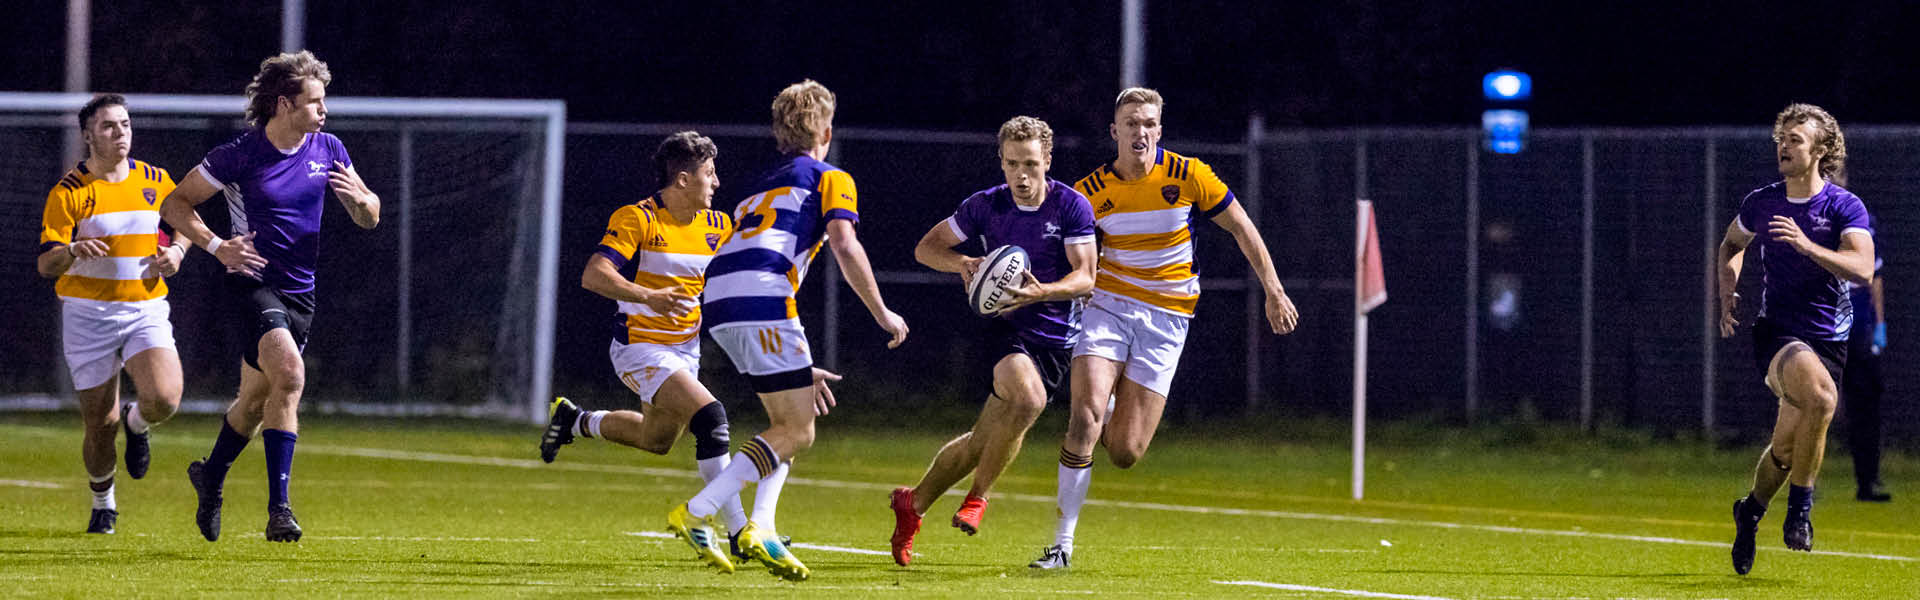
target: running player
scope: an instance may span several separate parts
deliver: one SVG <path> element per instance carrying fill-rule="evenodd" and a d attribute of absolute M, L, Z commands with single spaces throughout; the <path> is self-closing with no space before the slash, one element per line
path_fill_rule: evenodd
<path fill-rule="evenodd" d="M 712 140 L 689 130 L 671 135 L 660 143 L 652 159 L 658 190 L 653 196 L 614 211 L 605 234 L 582 273 L 581 286 L 618 303 L 609 355 L 620 381 L 640 397 L 644 411 L 582 411 L 566 398 L 555 398 L 550 408 L 550 422 L 539 445 L 542 460 L 552 463 L 561 447 L 579 437 L 598 438 L 664 456 L 684 430 L 692 430 L 698 471 L 710 482 L 728 465 L 729 429 L 726 410 L 697 379 L 699 373 L 701 308 L 697 299 L 705 285 L 705 269 L 720 244 L 732 230 L 732 218 L 711 208 L 712 196 L 720 185 L 715 164 L 718 151 Z M 731 537 L 736 538 L 748 520 L 737 496 L 726 500 L 723 512 Z M 632 278 L 621 275 L 631 265 Z"/>
<path fill-rule="evenodd" d="M 1190 222 L 1208 219 L 1232 234 L 1265 293 L 1265 313 L 1273 334 L 1289 334 L 1297 323 L 1298 313 L 1281 286 L 1260 232 L 1227 187 L 1204 162 L 1161 149 L 1163 98 L 1151 88 L 1128 88 L 1117 96 L 1110 132 L 1117 147 L 1117 158 L 1076 183 L 1093 205 L 1102 247 L 1094 293 L 1082 320 L 1083 331 L 1072 355 L 1072 409 L 1058 469 L 1058 519 L 1055 540 L 1030 567 L 1045 569 L 1070 567 L 1077 521 L 1090 484 L 1093 448 L 1100 442 L 1117 468 L 1129 468 L 1143 456 L 1159 423 L 1200 290 L 1194 269 Z"/>
<path fill-rule="evenodd" d="M 246 90 L 248 131 L 214 150 L 184 179 L 163 207 L 165 217 L 181 234 L 219 259 L 230 270 L 224 285 L 233 303 L 230 325 L 241 329 L 242 363 L 238 397 L 225 414 L 218 437 L 207 459 L 191 463 L 187 473 L 199 497 L 195 521 L 206 540 L 218 540 L 221 523 L 222 489 L 228 469 L 258 429 L 265 442 L 269 485 L 268 520 L 264 536 L 270 541 L 297 542 L 303 533 L 290 507 L 288 490 L 297 432 L 297 410 L 306 375 L 302 353 L 315 311 L 315 270 L 319 251 L 318 236 L 326 193 L 330 188 L 358 227 L 372 230 L 379 222 L 380 198 L 363 183 L 340 139 L 320 131 L 326 120 L 326 88 L 332 78 L 326 64 L 305 51 L 266 58 Z M 222 191 L 233 219 L 229 238 L 217 238 L 192 208 Z"/>
<path fill-rule="evenodd" d="M 84 420 L 83 459 L 94 498 L 87 533 L 113 534 L 119 513 L 114 491 L 116 429 L 126 431 L 125 460 L 128 474 L 136 480 L 145 476 L 150 463 L 149 426 L 168 420 L 178 409 L 183 378 L 172 330 L 165 277 L 175 274 L 185 255 L 185 240 L 168 241 L 160 229 L 159 204 L 175 187 L 167 171 L 129 157 L 133 132 L 125 98 L 115 93 L 93 97 L 77 114 L 89 155 L 50 189 L 44 211 L 37 268 L 42 277 L 59 278 L 54 288 L 62 307 L 64 352 Z M 119 407 L 121 370 L 133 376 L 138 401 Z"/>
<path fill-rule="evenodd" d="M 1873 278 L 1874 240 L 1867 210 L 1861 199 L 1829 180 L 1844 168 L 1847 147 L 1835 118 L 1817 106 L 1794 103 L 1777 115 L 1773 130 L 1778 170 L 1784 180 L 1753 191 L 1744 198 L 1738 215 L 1728 226 L 1717 254 L 1722 337 L 1732 335 L 1736 326 L 1734 311 L 1738 298 L 1735 289 L 1746 247 L 1758 239 L 1764 290 L 1753 331 L 1757 363 L 1769 388 L 1780 399 L 1771 443 L 1755 466 L 1752 489 L 1733 505 L 1736 535 L 1731 551 L 1733 567 L 1740 575 L 1750 571 L 1755 555 L 1757 526 L 1782 483 L 1790 484 L 1787 513 L 1783 523 L 1783 542 L 1791 550 L 1811 551 L 1813 532 L 1810 519 L 1815 482 L 1823 461 L 1827 431 L 1838 401 L 1837 386 L 1846 363 L 1853 307 L 1846 293 L 1846 282 L 1867 283 Z"/>
<path fill-rule="evenodd" d="M 995 360 L 992 391 L 974 427 L 943 446 L 917 486 L 894 489 L 890 504 L 896 520 L 890 551 L 896 563 L 905 566 L 912 560 L 911 546 L 923 515 L 942 494 L 971 472 L 972 486 L 951 523 L 970 535 L 977 534 L 992 485 L 1019 452 L 1024 436 L 1041 412 L 1051 393 L 1063 383 L 1079 328 L 1078 311 L 1071 300 L 1093 289 L 1095 256 L 1093 210 L 1085 197 L 1067 184 L 1048 178 L 1054 134 L 1045 121 L 1021 115 L 1000 126 L 998 159 L 1006 183 L 976 193 L 962 202 L 953 215 L 927 231 L 914 251 L 918 261 L 939 271 L 959 273 L 969 283 L 983 260 L 958 253 L 953 248 L 978 238 L 988 250 L 1011 244 L 1026 250 L 1031 265 L 1024 286 L 1009 290 L 1013 297 L 986 327 Z"/>
<path fill-rule="evenodd" d="M 813 444 L 815 415 L 824 413 L 834 403 L 824 384 L 825 372 L 815 369 L 795 305 L 795 293 L 823 242 L 830 246 L 843 275 L 881 328 L 891 335 L 888 348 L 898 347 L 909 333 L 905 320 L 886 307 L 855 231 L 857 191 L 849 174 L 823 161 L 832 140 L 835 97 L 825 86 L 807 79 L 783 89 L 772 104 L 773 130 L 779 149 L 790 157 L 749 187 L 751 193 L 733 211 L 737 226 L 709 265 L 705 304 L 710 333 L 749 381 L 769 415 L 770 428 L 745 443 L 723 473 L 690 500 L 674 508 L 667 517 L 671 529 L 691 545 L 705 562 L 730 573 L 734 566 L 717 547 L 708 520 L 730 497 L 736 497 L 747 483 L 758 482 L 751 521 L 738 535 L 740 548 L 775 574 L 794 581 L 805 580 L 811 572 L 779 541 L 772 522 L 788 461 Z"/>

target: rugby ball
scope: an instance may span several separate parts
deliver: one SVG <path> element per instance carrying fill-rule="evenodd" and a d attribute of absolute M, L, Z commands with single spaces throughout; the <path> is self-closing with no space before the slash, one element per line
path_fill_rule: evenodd
<path fill-rule="evenodd" d="M 1006 245 L 996 249 L 985 256 L 967 290 L 970 305 L 978 314 L 987 315 L 1001 308 L 1012 296 L 1006 289 L 1020 287 L 1030 266 L 1028 252 L 1017 246 Z"/>

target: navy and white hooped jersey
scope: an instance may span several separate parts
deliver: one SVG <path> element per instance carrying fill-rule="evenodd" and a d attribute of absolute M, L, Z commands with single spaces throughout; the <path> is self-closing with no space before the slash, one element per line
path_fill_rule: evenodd
<path fill-rule="evenodd" d="M 850 175 L 831 165 L 804 155 L 793 157 L 766 174 L 749 189 L 760 190 L 741 201 L 733 212 L 735 227 L 709 264 L 704 301 L 707 325 L 715 329 L 738 325 L 784 322 L 798 317 L 794 295 L 825 238 L 827 223 L 835 218 L 858 222 L 856 187 Z"/>

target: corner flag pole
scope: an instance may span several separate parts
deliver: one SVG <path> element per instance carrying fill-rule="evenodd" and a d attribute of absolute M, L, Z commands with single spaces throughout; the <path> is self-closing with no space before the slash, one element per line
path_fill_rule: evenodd
<path fill-rule="evenodd" d="M 1356 243 L 1354 281 L 1354 332 L 1353 403 L 1352 498 L 1362 500 L 1364 491 L 1364 457 L 1365 451 L 1368 312 L 1387 300 L 1374 211 L 1370 200 L 1357 200 L 1356 223 Z"/>

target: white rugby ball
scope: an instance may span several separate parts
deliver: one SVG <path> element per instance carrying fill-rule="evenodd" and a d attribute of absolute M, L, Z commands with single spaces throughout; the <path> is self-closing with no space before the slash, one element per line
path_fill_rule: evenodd
<path fill-rule="evenodd" d="M 1012 296 L 1006 289 L 1020 287 L 1030 266 L 1027 251 L 1017 246 L 1006 245 L 996 249 L 985 256 L 979 269 L 967 289 L 969 303 L 978 314 L 987 315 L 1001 308 Z"/>

